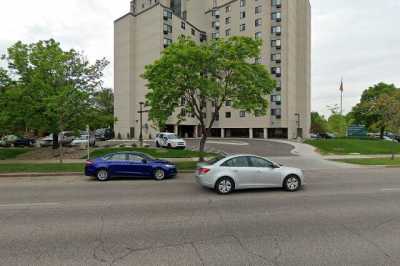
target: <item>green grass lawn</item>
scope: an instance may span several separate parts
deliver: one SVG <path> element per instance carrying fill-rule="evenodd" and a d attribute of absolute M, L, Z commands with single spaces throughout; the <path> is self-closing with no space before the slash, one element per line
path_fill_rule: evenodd
<path fill-rule="evenodd" d="M 395 153 L 400 153 L 400 143 L 394 143 L 389 141 L 377 140 L 371 140 L 349 139 L 329 139 L 325 140 L 307 140 L 306 143 L 316 147 L 323 155 L 332 154 L 342 155 L 356 153 L 364 155 L 385 154 L 391 154 L 394 148 Z"/>
<path fill-rule="evenodd" d="M 400 158 L 396 158 L 395 160 L 391 160 L 390 158 L 371 158 L 369 159 L 350 159 L 336 160 L 334 161 L 338 161 L 346 163 L 361 165 L 365 165 L 372 166 L 376 165 L 395 166 L 400 166 Z"/>
<path fill-rule="evenodd" d="M 153 148 L 100 148 L 102 149 L 97 149 L 91 152 L 90 157 L 95 158 L 103 156 L 110 153 L 128 151 L 133 151 L 145 153 L 156 158 L 195 158 L 200 157 L 201 153 L 197 151 L 173 149 Z M 215 154 L 207 153 L 203 153 L 203 156 L 207 157 L 212 156 Z"/>
<path fill-rule="evenodd" d="M 33 149 L 23 148 L 0 148 L 0 160 L 14 159 L 18 156 L 22 154 L 26 153 L 32 150 Z"/>
<path fill-rule="evenodd" d="M 68 172 L 72 172 L 83 173 L 84 169 L 84 165 L 80 163 L 61 164 L 57 163 L 52 163 L 40 164 L 42 163 L 34 164 L 30 164 L 14 163 L 12 164 L 0 164 L 0 173 L 53 173 Z M 180 162 L 176 163 L 178 170 L 189 170 L 191 171 L 196 169 L 197 162 L 193 162 Z"/>

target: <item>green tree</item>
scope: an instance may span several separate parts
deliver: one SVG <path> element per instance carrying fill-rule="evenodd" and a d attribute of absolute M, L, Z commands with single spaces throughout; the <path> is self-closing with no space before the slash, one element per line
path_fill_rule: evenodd
<path fill-rule="evenodd" d="M 324 133 L 326 133 L 328 129 L 328 122 L 324 116 L 319 114 L 318 112 L 312 112 L 311 115 L 311 132 L 315 134 Z"/>
<path fill-rule="evenodd" d="M 93 117 L 91 125 L 95 128 L 113 128 L 115 123 L 114 110 L 114 95 L 112 90 L 108 88 L 105 88 L 98 91 L 95 91 L 91 99 L 92 103 L 92 115 Z"/>
<path fill-rule="evenodd" d="M 180 107 L 195 116 L 199 123 L 201 131 L 200 151 L 204 151 L 205 144 L 210 130 L 218 117 L 220 109 L 226 101 L 230 101 L 234 108 L 244 110 L 250 113 L 265 114 L 269 103 L 267 95 L 271 93 L 275 84 L 264 65 L 253 63 L 260 55 L 262 41 L 244 37 L 234 37 L 227 39 L 220 39 L 197 45 L 193 40 L 182 37 L 164 51 L 161 58 L 151 65 L 146 66 L 143 77 L 148 80 L 148 86 L 149 92 L 146 97 L 146 103 L 150 108 L 149 118 L 161 127 L 165 124 L 168 118 Z M 212 115 L 208 119 L 204 115 L 206 108 L 206 103 L 212 103 Z M 178 115 L 180 121 L 186 118 L 182 115 Z"/>
<path fill-rule="evenodd" d="M 382 82 L 369 88 L 363 92 L 360 103 L 353 107 L 352 114 L 354 118 L 356 123 L 360 124 L 364 124 L 371 129 L 376 128 L 380 129 L 381 138 L 383 138 L 386 126 L 384 119 L 381 113 L 374 108 L 372 108 L 379 97 L 385 94 L 392 93 L 398 89 L 392 84 L 387 84 Z"/>
<path fill-rule="evenodd" d="M 65 130 L 77 130 L 85 128 L 86 124 L 92 121 L 94 116 L 90 116 L 92 108 L 90 99 L 94 92 L 102 87 L 103 70 L 108 64 L 107 59 L 98 60 L 91 65 L 84 55 L 72 49 L 67 51 L 63 50 L 58 42 L 51 40 L 28 44 L 18 42 L 8 49 L 8 55 L 2 58 L 7 60 L 9 69 L 16 78 L 14 88 L 10 89 L 13 105 L 20 107 L 16 109 L 10 106 L 7 110 L 15 112 L 10 119 L 17 119 L 19 126 L 29 130 L 44 132 L 52 132 L 55 136 Z M 60 145 L 60 159 L 62 162 L 62 145 Z"/>
<path fill-rule="evenodd" d="M 392 92 L 384 94 L 378 97 L 376 101 L 371 105 L 371 111 L 377 114 L 382 117 L 383 121 L 382 120 L 381 125 L 397 134 L 400 132 L 400 90 L 396 90 Z M 392 158 L 394 161 L 395 157 L 395 149 L 393 149 Z M 393 145 L 398 145 L 397 143 Z"/>

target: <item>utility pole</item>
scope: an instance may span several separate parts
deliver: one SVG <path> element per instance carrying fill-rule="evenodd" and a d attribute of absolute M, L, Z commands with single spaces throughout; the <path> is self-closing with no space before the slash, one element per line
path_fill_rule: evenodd
<path fill-rule="evenodd" d="M 143 127 L 143 113 L 146 113 L 150 111 L 146 110 L 143 110 L 143 107 L 145 103 L 143 102 L 138 103 L 140 104 L 140 110 L 138 112 L 140 115 L 140 130 L 139 139 L 140 147 L 143 147 L 143 131 L 142 133 Z"/>
<path fill-rule="evenodd" d="M 296 122 L 297 126 L 296 139 L 300 138 L 299 137 L 300 122 L 300 113 L 295 113 L 296 118 L 297 116 Z"/>

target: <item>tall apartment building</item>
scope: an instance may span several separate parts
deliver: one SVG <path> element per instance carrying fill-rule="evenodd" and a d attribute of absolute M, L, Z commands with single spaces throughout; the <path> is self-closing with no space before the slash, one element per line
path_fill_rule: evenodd
<path fill-rule="evenodd" d="M 255 63 L 265 64 L 278 84 L 276 89 L 271 94 L 270 109 L 267 116 L 258 116 L 231 108 L 230 102 L 226 102 L 211 133 L 215 137 L 285 138 L 308 137 L 311 121 L 310 115 L 311 89 L 311 9 L 309 0 L 132 0 L 130 12 L 115 21 L 115 113 L 117 120 L 114 132 L 122 137 L 138 138 L 140 128 L 139 102 L 144 102 L 147 92 L 146 81 L 141 78 L 145 65 L 150 64 L 160 57 L 162 50 L 183 35 L 191 36 L 195 40 L 201 42 L 215 38 L 222 38 L 237 35 L 263 39 L 262 55 Z M 184 137 L 197 137 L 198 122 L 188 114 L 185 122 L 179 122 L 173 115 L 168 122 L 166 130 L 175 132 Z M 145 138 L 153 138 L 159 129 L 155 128 L 144 113 L 143 120 L 143 134 Z M 207 104 L 205 117 L 211 118 L 211 102 Z"/>

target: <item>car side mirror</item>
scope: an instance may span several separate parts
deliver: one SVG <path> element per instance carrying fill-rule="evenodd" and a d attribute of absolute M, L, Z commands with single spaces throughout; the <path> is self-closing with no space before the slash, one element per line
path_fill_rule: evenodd
<path fill-rule="evenodd" d="M 282 167 L 278 164 L 274 163 L 273 166 L 274 170 L 275 169 Z"/>

